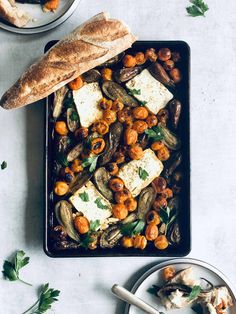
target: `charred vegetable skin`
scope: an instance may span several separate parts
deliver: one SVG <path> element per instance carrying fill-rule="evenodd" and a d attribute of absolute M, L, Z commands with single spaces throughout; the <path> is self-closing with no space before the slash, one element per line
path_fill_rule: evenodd
<path fill-rule="evenodd" d="M 55 94 L 54 108 L 52 108 L 52 116 L 54 120 L 55 154 L 56 158 L 54 162 L 58 169 L 54 175 L 54 204 L 56 217 L 51 233 L 54 249 L 59 250 L 111 249 L 117 245 L 125 250 L 134 249 L 143 251 L 147 247 L 156 250 L 164 250 L 181 243 L 181 230 L 178 218 L 178 212 L 180 208 L 179 195 L 182 191 L 183 173 L 181 166 L 183 156 L 179 128 L 181 121 L 182 104 L 175 96 L 175 92 L 182 80 L 181 67 L 181 55 L 177 52 L 172 52 L 167 46 L 157 50 L 150 48 L 145 51 L 139 51 L 123 54 L 101 66 L 91 70 L 74 80 Z M 119 171 L 122 166 L 130 161 L 142 159 L 145 150 L 150 148 L 163 163 L 164 168 L 160 176 L 156 178 L 134 198 L 123 182 L 119 177 Z M 147 108 L 145 101 L 137 100 L 136 95 L 140 95 L 141 90 L 128 90 L 124 84 L 138 75 L 147 68 L 154 78 L 167 87 L 175 97 L 155 115 Z M 99 220 L 92 221 L 74 207 L 68 199 L 83 186 L 91 180 L 99 193 L 111 203 L 111 214 L 106 223 L 101 224 Z M 73 90 L 81 89 L 85 85 L 98 81 L 103 96 L 98 105 L 103 115 L 98 119 L 94 118 L 94 123 L 89 127 L 85 127 L 81 124 L 72 95 Z M 94 201 L 94 209 L 98 208 L 106 210 L 104 203 L 99 198 Z M 144 181 L 149 175 L 145 169 L 139 169 L 140 175 Z M 86 203 L 90 197 L 85 191 L 78 196 Z"/>

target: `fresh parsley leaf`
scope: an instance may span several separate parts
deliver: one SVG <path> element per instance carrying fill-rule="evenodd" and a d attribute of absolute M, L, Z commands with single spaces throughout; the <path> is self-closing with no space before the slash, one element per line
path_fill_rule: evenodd
<path fill-rule="evenodd" d="M 149 175 L 149 174 L 146 170 L 141 167 L 139 167 L 138 171 L 140 179 L 145 180 L 146 180 Z"/>
<path fill-rule="evenodd" d="M 133 96 L 137 95 L 141 95 L 141 90 L 140 89 L 136 90 L 138 89 L 130 89 L 129 92 L 129 94 Z"/>
<path fill-rule="evenodd" d="M 19 278 L 19 273 L 20 269 L 27 265 L 29 262 L 29 257 L 25 256 L 25 252 L 23 251 L 17 251 L 13 261 L 11 262 L 9 261 L 5 261 L 3 265 L 3 271 L 2 271 L 5 278 L 11 281 L 20 281 L 26 284 L 31 286 L 32 285 L 28 283 Z"/>
<path fill-rule="evenodd" d="M 1 170 L 5 170 L 3 169 L 7 168 L 7 162 L 5 161 L 4 160 L 1 164 Z"/>
<path fill-rule="evenodd" d="M 139 101 L 140 106 L 145 106 L 147 103 L 147 101 Z"/>
<path fill-rule="evenodd" d="M 151 285 L 153 286 L 149 288 L 148 287 L 147 292 L 153 295 L 157 296 L 157 294 L 160 289 L 161 288 L 155 285 Z"/>
<path fill-rule="evenodd" d="M 76 107 L 75 106 L 74 102 L 73 97 L 69 96 L 71 97 L 68 96 L 64 101 L 64 103 L 63 104 L 66 109 L 72 108 Z"/>
<path fill-rule="evenodd" d="M 145 134 L 147 134 L 149 139 L 152 139 L 154 141 L 159 141 L 163 139 L 164 138 L 161 128 L 158 126 L 153 126 L 155 127 L 145 130 Z"/>
<path fill-rule="evenodd" d="M 187 13 L 191 16 L 194 17 L 201 16 L 205 16 L 205 12 L 209 10 L 209 8 L 207 4 L 202 0 L 190 0 L 190 3 L 192 3 L 192 5 L 186 8 Z"/>
<path fill-rule="evenodd" d="M 38 299 L 30 308 L 23 313 L 24 314 L 29 313 L 29 312 L 33 314 L 41 314 L 45 313 L 50 309 L 51 309 L 53 303 L 59 300 L 56 298 L 59 296 L 60 292 L 59 290 L 55 290 L 51 288 L 49 288 L 49 284 L 47 283 L 42 287 L 39 298 Z"/>
<path fill-rule="evenodd" d="M 84 192 L 79 194 L 79 197 L 83 200 L 81 201 L 88 202 L 89 200 L 89 196 L 87 192 L 85 190 Z"/>
<path fill-rule="evenodd" d="M 110 208 L 106 205 L 102 204 L 102 199 L 100 198 L 98 198 L 93 202 L 96 203 L 97 207 L 101 209 L 107 209 Z"/>
<path fill-rule="evenodd" d="M 161 221 L 166 225 L 166 228 L 165 233 L 167 233 L 169 227 L 174 221 L 177 217 L 177 212 L 175 208 L 172 209 L 172 210 L 168 207 L 161 207 L 159 213 Z"/>
<path fill-rule="evenodd" d="M 121 232 L 123 235 L 132 237 L 133 236 L 141 233 L 143 230 L 145 226 L 145 222 L 142 220 L 137 220 L 137 221 L 125 224 L 121 226 Z"/>
<path fill-rule="evenodd" d="M 57 154 L 56 161 L 61 165 L 65 167 L 66 167 L 70 164 L 69 163 L 67 159 L 67 156 L 63 153 L 61 152 Z"/>
<path fill-rule="evenodd" d="M 93 172 L 96 168 L 98 159 L 99 156 L 90 156 L 92 157 L 85 158 L 82 164 L 83 167 L 88 167 L 89 165 L 89 172 Z"/>
<path fill-rule="evenodd" d="M 93 220 L 95 221 L 90 221 L 90 231 L 93 232 L 97 231 L 98 227 L 99 229 L 100 224 L 100 220 Z"/>
<path fill-rule="evenodd" d="M 70 116 L 71 120 L 74 121 L 79 121 L 79 117 L 77 113 L 74 111 L 73 111 Z"/>
<path fill-rule="evenodd" d="M 197 285 L 195 285 L 195 287 L 194 285 L 190 294 L 189 293 L 188 301 L 191 301 L 197 298 L 201 291 L 201 287 Z"/>
<path fill-rule="evenodd" d="M 89 245 L 94 242 L 94 237 L 92 237 L 90 232 L 86 233 L 82 238 L 81 236 L 81 241 L 80 246 L 86 248 L 88 248 Z"/>

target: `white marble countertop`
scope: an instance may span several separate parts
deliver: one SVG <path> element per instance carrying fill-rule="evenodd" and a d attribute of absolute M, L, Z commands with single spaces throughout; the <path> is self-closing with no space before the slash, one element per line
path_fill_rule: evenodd
<path fill-rule="evenodd" d="M 69 32 L 84 20 L 103 10 L 109 11 L 112 16 L 124 19 L 140 39 L 166 40 L 179 39 L 187 41 L 191 47 L 192 59 L 191 100 L 191 129 L 192 207 L 192 250 L 189 256 L 201 259 L 213 264 L 220 269 L 236 284 L 236 246 L 234 242 L 236 238 L 236 178 L 236 148 L 235 144 L 236 132 L 235 124 L 236 120 L 236 90 L 235 86 L 236 68 L 236 23 L 235 16 L 236 4 L 235 0 L 222 1 L 218 0 L 207 0 L 210 8 L 206 18 L 195 18 L 187 17 L 185 11 L 188 0 L 151 0 L 145 1 L 135 0 L 82 0 L 77 10 L 71 18 L 55 30 L 43 34 L 26 36 L 12 34 L 0 29 L 0 95 L 4 92 L 16 79 L 26 67 L 42 54 L 44 45 L 50 40 L 57 39 Z M 43 223 L 43 191 L 44 117 L 41 103 L 20 110 L 12 111 L 0 110 L 0 161 L 7 160 L 8 168 L 0 172 L 0 263 L 17 249 L 24 249 L 31 258 L 30 264 L 22 272 L 22 276 L 37 287 L 42 283 L 50 282 L 51 286 L 62 291 L 59 302 L 53 307 L 52 313 L 63 314 L 123 313 L 123 305 L 112 296 L 109 290 L 113 283 L 119 283 L 130 288 L 140 274 L 146 269 L 160 260 L 156 258 L 102 258 L 80 259 L 52 259 L 46 256 L 42 249 Z M 21 284 L 0 280 L 0 314 L 19 314 L 32 304 L 36 296 L 36 290 Z"/>

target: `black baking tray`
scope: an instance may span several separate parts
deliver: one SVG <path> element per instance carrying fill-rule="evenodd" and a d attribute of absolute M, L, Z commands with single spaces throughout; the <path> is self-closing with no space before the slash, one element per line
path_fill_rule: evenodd
<path fill-rule="evenodd" d="M 54 249 L 50 239 L 50 231 L 53 225 L 54 214 L 52 192 L 53 185 L 52 178 L 52 167 L 53 155 L 52 142 L 53 120 L 51 116 L 51 111 L 53 99 L 53 94 L 46 99 L 46 105 L 45 128 L 46 132 L 45 141 L 45 218 L 44 241 L 44 252 L 50 257 L 119 257 L 131 256 L 170 257 L 180 257 L 188 255 L 191 249 L 191 230 L 190 207 L 190 48 L 186 42 L 182 41 L 136 41 L 131 48 L 132 52 L 145 50 L 152 47 L 158 50 L 163 47 L 167 47 L 174 51 L 180 52 L 181 56 L 181 64 L 179 67 L 183 75 L 183 79 L 179 86 L 177 98 L 182 102 L 182 110 L 179 131 L 182 143 L 183 160 L 182 167 L 184 174 L 184 181 L 183 192 L 181 201 L 182 205 L 179 215 L 179 219 L 182 236 L 182 242 L 177 246 L 170 246 L 163 251 L 148 247 L 144 250 L 134 249 L 124 249 L 120 247 L 115 247 L 111 249 L 103 249 L 99 248 L 95 250 L 86 250 L 82 249 L 72 250 L 63 250 L 59 251 Z M 45 47 L 45 52 L 53 46 L 58 41 L 50 41 Z"/>

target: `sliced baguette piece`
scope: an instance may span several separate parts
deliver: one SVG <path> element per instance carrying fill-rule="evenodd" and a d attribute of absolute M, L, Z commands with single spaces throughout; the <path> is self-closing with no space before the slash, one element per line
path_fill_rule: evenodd
<path fill-rule="evenodd" d="M 30 67 L 19 79 L 2 97 L 0 104 L 4 109 L 11 109 L 21 107 L 34 102 L 47 96 L 80 75 L 112 58 L 123 51 L 129 48 L 136 39 L 130 32 L 127 26 L 121 21 L 114 19 L 110 19 L 108 13 L 100 13 L 89 20 L 77 28 L 70 34 L 60 41 L 54 46 L 37 62 Z"/>
<path fill-rule="evenodd" d="M 23 10 L 17 7 L 14 0 L 0 0 L 0 17 L 19 28 L 24 27 L 30 20 L 31 19 L 29 15 Z"/>

